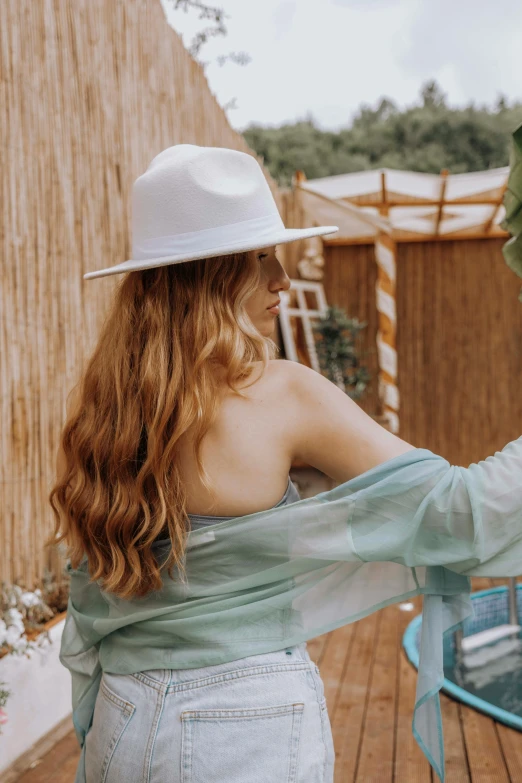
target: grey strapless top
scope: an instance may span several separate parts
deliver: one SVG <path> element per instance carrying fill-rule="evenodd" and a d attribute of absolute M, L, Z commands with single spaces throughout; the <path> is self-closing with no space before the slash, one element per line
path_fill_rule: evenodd
<path fill-rule="evenodd" d="M 234 516 L 196 515 L 198 514 L 187 514 L 187 515 L 191 522 L 191 529 L 194 530 L 208 525 L 212 525 L 221 522 L 235 518 Z M 273 508 L 292 503 L 301 499 L 297 489 L 289 477 L 286 491 L 281 499 Z"/>

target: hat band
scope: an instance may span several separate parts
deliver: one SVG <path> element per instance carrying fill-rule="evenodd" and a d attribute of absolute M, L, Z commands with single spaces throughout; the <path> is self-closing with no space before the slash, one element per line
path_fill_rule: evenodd
<path fill-rule="evenodd" d="M 285 229 L 284 223 L 277 212 L 272 214 L 235 223 L 196 231 L 151 238 L 133 244 L 133 260 L 139 261 L 178 255 L 184 255 L 188 256 L 214 250 L 219 251 L 220 247 L 227 247 L 238 242 L 265 239 L 270 240 L 275 232 L 279 232 Z"/>

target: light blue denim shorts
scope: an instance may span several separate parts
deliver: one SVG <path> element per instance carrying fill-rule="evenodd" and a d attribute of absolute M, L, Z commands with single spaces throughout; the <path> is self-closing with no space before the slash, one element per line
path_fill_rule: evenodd
<path fill-rule="evenodd" d="M 103 673 L 94 711 L 93 722 L 85 740 L 85 766 L 87 783 L 333 783 L 334 755 L 332 736 L 319 669 L 311 660 L 304 644 L 226 663 L 194 669 L 157 669 L 126 675 Z"/>

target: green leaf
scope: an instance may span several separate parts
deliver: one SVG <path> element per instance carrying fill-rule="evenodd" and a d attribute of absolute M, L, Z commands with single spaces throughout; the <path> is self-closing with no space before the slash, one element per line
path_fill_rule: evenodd
<path fill-rule="evenodd" d="M 510 159 L 510 171 L 504 201 L 506 216 L 502 223 L 502 228 L 512 234 L 512 238 L 503 245 L 503 255 L 507 264 L 518 276 L 522 278 L 522 124 L 516 128 L 512 135 L 512 145 Z M 522 291 L 518 299 L 522 301 Z"/>

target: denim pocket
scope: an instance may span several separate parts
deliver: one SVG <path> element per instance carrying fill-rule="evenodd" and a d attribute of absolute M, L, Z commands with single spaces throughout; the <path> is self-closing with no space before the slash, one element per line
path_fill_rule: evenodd
<path fill-rule="evenodd" d="M 257 708 L 200 710 L 189 710 L 182 712 L 181 783 L 258 783 L 262 781 L 273 781 L 279 783 L 294 783 L 297 779 L 299 744 L 304 702 Z"/>
<path fill-rule="evenodd" d="M 121 698 L 109 688 L 102 677 L 93 715 L 93 723 L 86 736 L 85 763 L 86 783 L 109 783 L 108 773 L 110 764 L 114 756 L 115 750 L 136 709 L 135 705 Z"/>

